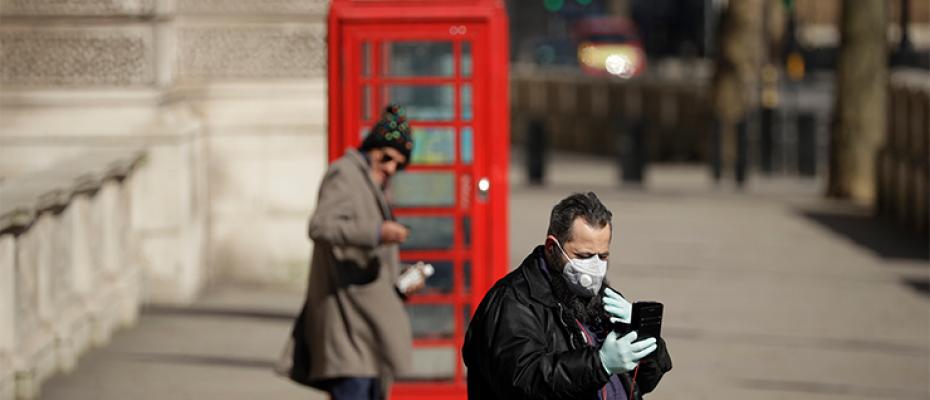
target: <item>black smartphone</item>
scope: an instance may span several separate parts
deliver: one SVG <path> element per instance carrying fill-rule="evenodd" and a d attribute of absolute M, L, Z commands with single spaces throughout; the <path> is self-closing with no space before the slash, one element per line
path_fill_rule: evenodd
<path fill-rule="evenodd" d="M 658 302 L 648 301 L 635 302 L 632 306 L 631 328 L 637 332 L 637 341 L 645 338 L 652 337 L 658 338 L 661 337 L 661 324 L 663 312 L 663 304 Z"/>

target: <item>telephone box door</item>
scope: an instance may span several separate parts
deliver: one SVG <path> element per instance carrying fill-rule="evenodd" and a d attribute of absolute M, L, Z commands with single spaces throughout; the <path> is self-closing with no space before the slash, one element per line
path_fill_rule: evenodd
<path fill-rule="evenodd" d="M 506 190 L 506 174 L 491 175 L 493 169 L 506 171 L 506 148 L 496 148 L 488 111 L 492 97 L 488 83 L 489 53 L 485 23 L 385 23 L 374 24 L 347 24 L 342 28 L 341 89 L 340 107 L 342 136 L 330 145 L 330 158 L 340 157 L 345 147 L 357 146 L 388 103 L 397 103 L 406 107 L 415 143 L 410 165 L 392 179 L 386 192 L 399 222 L 411 228 L 411 236 L 400 248 L 403 263 L 430 262 L 435 268 L 435 275 L 428 280 L 426 288 L 409 299 L 407 304 L 414 335 L 414 374 L 398 378 L 391 398 L 465 399 L 465 370 L 460 350 L 471 313 L 497 274 L 492 267 L 491 243 L 502 234 L 506 238 L 506 221 L 491 222 L 495 202 L 506 202 L 506 196 L 490 196 L 492 190 Z"/>

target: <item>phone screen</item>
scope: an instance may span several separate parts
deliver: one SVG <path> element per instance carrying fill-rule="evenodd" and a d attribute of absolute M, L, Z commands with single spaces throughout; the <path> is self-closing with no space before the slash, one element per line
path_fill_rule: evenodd
<path fill-rule="evenodd" d="M 637 340 L 649 337 L 659 338 L 661 335 L 661 324 L 663 312 L 663 304 L 658 302 L 647 301 L 635 302 L 632 307 L 631 328 L 637 332 Z"/>

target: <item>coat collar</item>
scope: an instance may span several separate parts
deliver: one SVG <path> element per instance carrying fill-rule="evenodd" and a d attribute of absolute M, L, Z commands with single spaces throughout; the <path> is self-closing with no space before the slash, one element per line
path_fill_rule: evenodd
<path fill-rule="evenodd" d="M 557 302 L 551 291 L 551 286 L 547 272 L 541 268 L 548 268 L 544 255 L 544 247 L 541 245 L 535 248 L 532 252 L 523 262 L 520 267 L 527 283 L 530 297 L 543 304 L 549 306 L 556 306 Z"/>
<path fill-rule="evenodd" d="M 354 165 L 360 169 L 365 180 L 368 184 L 369 188 L 375 197 L 381 210 L 383 217 L 387 220 L 394 220 L 393 213 L 385 197 L 382 189 L 372 180 L 370 172 L 370 165 L 365 156 L 355 149 L 350 148 L 346 150 L 345 157 L 349 159 Z"/>

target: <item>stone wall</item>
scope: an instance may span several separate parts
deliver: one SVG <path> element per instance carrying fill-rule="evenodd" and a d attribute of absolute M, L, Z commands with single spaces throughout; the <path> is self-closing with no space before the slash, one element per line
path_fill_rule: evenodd
<path fill-rule="evenodd" d="M 301 286 L 305 283 L 310 246 L 306 233 L 306 224 L 326 162 L 326 70 L 325 23 L 328 1 L 252 0 L 178 0 L 176 94 L 186 99 L 203 122 L 206 135 L 208 189 L 210 201 L 208 243 L 206 256 L 210 279 L 255 283 L 284 283 Z"/>
<path fill-rule="evenodd" d="M 106 344 L 116 328 L 133 324 L 137 317 L 141 299 L 139 243 L 136 228 L 133 224 L 133 210 L 141 198 L 134 196 L 135 174 L 142 154 L 134 151 L 98 151 L 57 163 L 51 167 L 23 174 L 0 183 L 0 400 L 38 398 L 41 383 L 54 373 L 73 369 L 80 354 L 92 347 Z"/>
<path fill-rule="evenodd" d="M 148 148 L 148 167 L 138 175 L 138 196 L 142 202 L 133 217 L 138 221 L 144 292 L 149 301 L 188 302 L 213 280 L 303 285 L 310 248 L 304 228 L 315 201 L 317 185 L 326 163 L 325 16 L 329 6 L 326 0 L 0 0 L 0 154 L 0 181 L 38 170 L 87 150 L 137 147 Z"/>

